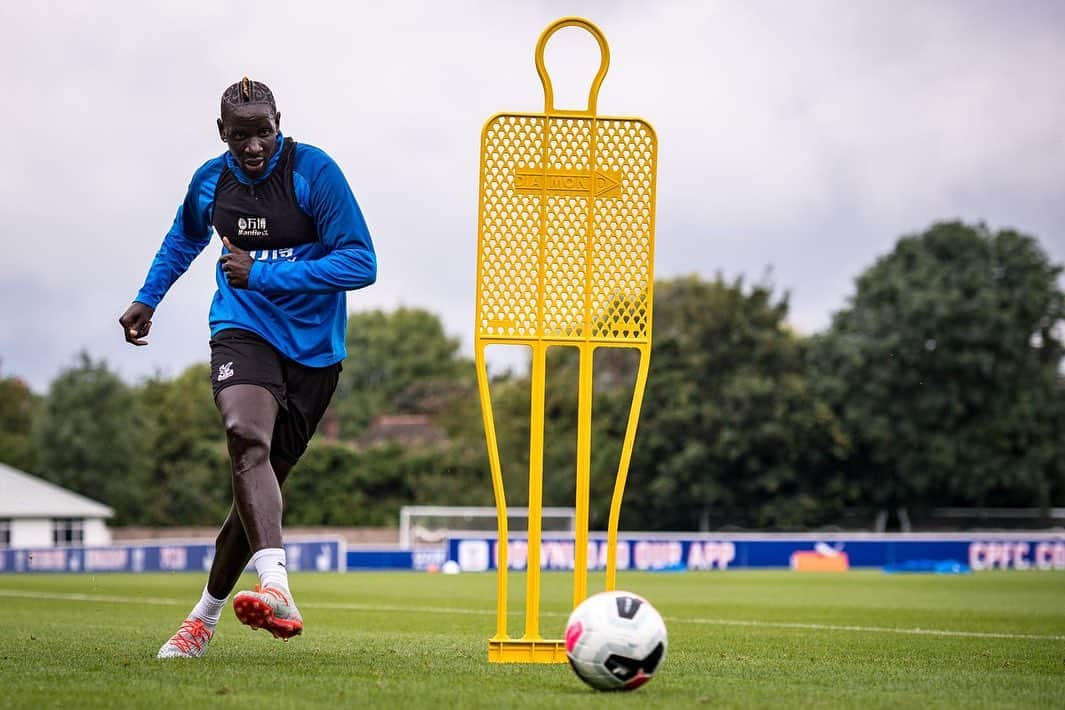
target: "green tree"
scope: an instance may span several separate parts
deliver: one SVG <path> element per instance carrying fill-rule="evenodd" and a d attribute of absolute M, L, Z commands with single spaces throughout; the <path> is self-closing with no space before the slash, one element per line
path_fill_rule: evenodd
<path fill-rule="evenodd" d="M 149 492 L 145 485 L 147 466 L 151 453 L 145 444 L 142 412 L 132 390 L 102 361 L 95 362 L 83 351 L 74 366 L 64 371 L 54 380 L 44 401 L 35 428 L 38 464 L 37 471 L 42 477 L 111 506 L 115 509 L 117 524 L 140 520 L 142 506 Z"/>
<path fill-rule="evenodd" d="M 286 524 L 313 525 L 360 525 L 391 526 L 397 524 L 400 507 L 409 504 L 436 504 L 491 505 L 490 483 L 478 457 L 461 448 L 446 444 L 407 449 L 395 443 L 359 450 L 348 444 L 315 440 L 285 483 Z"/>
<path fill-rule="evenodd" d="M 589 518 L 592 529 L 605 529 L 608 523 L 610 503 L 618 469 L 635 383 L 639 355 L 633 348 L 597 348 L 593 356 L 589 475 L 590 479 Z M 544 505 L 571 506 L 575 505 L 579 396 L 578 389 L 580 354 L 575 347 L 557 347 L 549 350 L 547 361 L 547 385 L 545 405 Z M 524 406 L 520 434 L 522 438 L 522 468 L 510 488 L 524 504 L 527 499 L 528 406 Z M 521 405 L 528 405 L 528 381 L 523 379 Z"/>
<path fill-rule="evenodd" d="M 395 524 L 400 506 L 410 503 L 457 504 L 490 504 L 491 490 L 476 394 L 473 363 L 459 354 L 460 340 L 446 335 L 439 317 L 421 308 L 400 308 L 390 312 L 378 310 L 350 315 L 348 326 L 347 347 L 349 352 L 333 402 L 333 411 L 340 426 L 340 441 L 315 440 L 286 483 L 286 522 L 308 524 Z M 360 449 L 353 443 L 374 417 L 381 414 L 425 414 L 446 433 L 446 440 L 426 445 L 404 446 L 394 443 Z"/>
<path fill-rule="evenodd" d="M 807 341 L 786 327 L 787 298 L 776 296 L 769 285 L 745 286 L 740 278 L 730 283 L 718 278 L 711 282 L 689 277 L 656 283 L 655 329 L 650 373 L 622 517 L 623 527 L 653 529 L 710 529 L 728 525 L 794 528 L 822 523 L 851 502 L 856 492 L 843 481 L 841 468 L 850 446 L 829 406 L 815 395 L 805 372 Z"/>
<path fill-rule="evenodd" d="M 391 313 L 378 310 L 351 314 L 348 323 L 347 346 L 349 356 L 344 365 L 333 404 L 341 424 L 341 436 L 352 440 L 368 425 L 373 416 L 383 413 L 417 413 L 418 403 L 432 400 L 427 395 L 440 391 L 439 385 L 470 379 L 473 365 L 459 355 L 460 340 L 446 335 L 438 316 L 420 308 L 399 308 Z"/>
<path fill-rule="evenodd" d="M 140 522 L 158 525 L 211 525 L 220 523 L 228 507 L 231 491 L 229 462 L 222 425 L 213 400 L 209 364 L 201 363 L 190 367 L 175 379 L 151 378 L 137 390 L 143 413 L 142 435 L 152 456 L 146 465 L 150 492 L 140 510 Z"/>
<path fill-rule="evenodd" d="M 856 291 L 847 307 L 836 314 L 831 327 L 815 344 L 818 389 L 838 414 L 855 446 L 851 466 L 853 477 L 862 482 L 865 498 L 880 508 L 923 507 L 934 505 L 1049 505 L 1064 455 L 1060 436 L 1062 389 L 1060 367 L 1063 350 L 1059 326 L 1065 314 L 1065 298 L 1057 284 L 1062 268 L 1051 263 L 1034 238 L 1009 230 L 995 231 L 954 222 L 937 224 L 922 234 L 907 236 L 858 278 Z"/>
<path fill-rule="evenodd" d="M 36 467 L 36 452 L 32 432 L 32 421 L 40 403 L 39 399 L 22 380 L 16 377 L 0 378 L 0 461 L 16 468 L 32 473 Z"/>
<path fill-rule="evenodd" d="M 852 502 L 858 490 L 842 480 L 842 464 L 849 446 L 830 408 L 814 395 L 805 372 L 806 341 L 786 328 L 787 303 L 763 286 L 748 288 L 741 282 L 706 282 L 694 277 L 656 283 L 656 321 L 650 372 L 622 512 L 622 526 L 629 529 L 688 529 L 721 525 L 796 527 L 823 522 Z M 591 436 L 591 526 L 605 528 L 634 388 L 638 357 L 633 349 L 602 348 L 595 352 Z M 573 506 L 575 493 L 578 354 L 575 348 L 559 347 L 548 350 L 544 453 L 544 505 Z M 492 380 L 493 407 L 508 506 L 528 504 L 529 378 L 508 373 Z M 482 428 L 476 427 L 476 443 L 467 431 L 471 446 L 484 446 Z M 486 461 L 482 486 L 489 486 Z"/>

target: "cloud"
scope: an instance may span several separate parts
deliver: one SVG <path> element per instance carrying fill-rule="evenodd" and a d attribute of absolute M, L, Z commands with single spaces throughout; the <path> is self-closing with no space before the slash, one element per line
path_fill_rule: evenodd
<path fill-rule="evenodd" d="M 851 291 L 854 278 L 901 235 L 923 229 L 936 219 L 961 218 L 1034 233 L 1057 262 L 1065 261 L 1065 93 L 1065 10 L 1058 3 L 860 3 L 604 2 L 569 3 L 263 2 L 249 9 L 222 3 L 37 3 L 8 7 L 0 33 L 0 60 L 6 68 L 4 128 L 7 168 L 1 177 L 0 346 L 4 374 L 19 374 L 41 391 L 80 347 L 107 358 L 131 381 L 157 370 L 174 373 L 206 357 L 206 320 L 217 248 L 213 244 L 163 302 L 148 349 L 124 345 L 116 319 L 135 293 L 197 165 L 223 150 L 213 124 L 221 89 L 244 74 L 269 82 L 279 100 L 286 134 L 326 149 L 344 168 L 370 224 L 379 253 L 381 277 L 375 286 L 348 296 L 351 309 L 421 305 L 442 315 L 448 331 L 472 341 L 479 136 L 485 119 L 502 110 L 540 112 L 544 97 L 531 60 L 539 31 L 562 14 L 581 14 L 600 24 L 610 44 L 612 62 L 598 99 L 601 114 L 644 116 L 657 128 L 660 144 L 656 271 L 660 278 L 690 272 L 758 277 L 771 265 L 775 283 L 792 293 L 792 321 L 806 333 L 823 328 Z M 599 54 L 591 39 L 576 30 L 559 32 L 546 55 L 560 106 L 583 106 Z"/>

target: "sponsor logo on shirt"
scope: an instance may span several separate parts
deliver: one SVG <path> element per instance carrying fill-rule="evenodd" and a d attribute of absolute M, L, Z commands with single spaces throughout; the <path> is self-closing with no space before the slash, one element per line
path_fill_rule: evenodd
<path fill-rule="evenodd" d="M 258 261 L 278 261 L 282 260 L 292 262 L 298 260 L 294 253 L 294 248 L 288 248 L 265 250 L 253 250 L 248 252 L 251 258 Z"/>
<path fill-rule="evenodd" d="M 237 237 L 269 237 L 269 232 L 267 226 L 267 221 L 265 217 L 249 216 L 238 218 L 238 225 Z"/>

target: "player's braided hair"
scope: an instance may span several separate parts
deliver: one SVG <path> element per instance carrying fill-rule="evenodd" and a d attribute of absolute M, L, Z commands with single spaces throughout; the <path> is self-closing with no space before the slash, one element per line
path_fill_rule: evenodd
<path fill-rule="evenodd" d="M 265 84 L 251 80 L 245 76 L 240 81 L 229 86 L 223 93 L 221 100 L 221 112 L 224 113 L 229 109 L 242 105 L 258 103 L 264 103 L 270 106 L 271 110 L 276 112 L 276 103 L 271 90 Z"/>

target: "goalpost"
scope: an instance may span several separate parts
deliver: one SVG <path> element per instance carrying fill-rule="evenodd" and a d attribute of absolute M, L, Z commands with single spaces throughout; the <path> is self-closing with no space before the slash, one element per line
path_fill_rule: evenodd
<path fill-rule="evenodd" d="M 399 532 L 400 549 L 408 550 L 442 547 L 450 535 L 457 532 L 472 532 L 497 535 L 497 509 L 493 506 L 403 506 L 400 511 Z M 542 507 L 543 531 L 574 533 L 576 529 L 576 512 L 574 508 L 564 507 Z M 508 521 L 513 523 L 512 531 L 520 534 L 528 529 L 528 508 L 507 508 Z"/>

